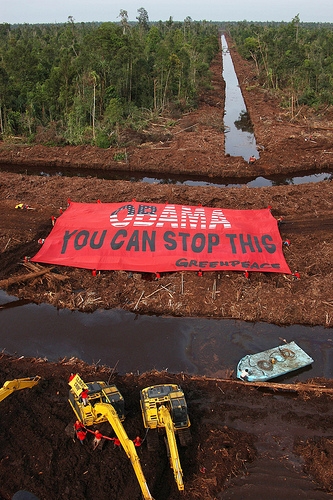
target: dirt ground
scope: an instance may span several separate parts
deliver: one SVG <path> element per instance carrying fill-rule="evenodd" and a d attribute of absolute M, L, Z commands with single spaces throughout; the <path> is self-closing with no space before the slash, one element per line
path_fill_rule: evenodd
<path fill-rule="evenodd" d="M 184 391 L 191 420 L 192 445 L 187 448 L 180 448 L 180 458 L 184 476 L 185 491 L 178 492 L 162 439 L 158 453 L 149 453 L 145 441 L 137 451 L 150 491 L 156 500 L 250 498 L 262 498 L 271 497 L 270 485 L 277 484 L 271 470 L 274 463 L 274 475 L 281 474 L 284 482 L 275 494 L 276 498 L 299 498 L 326 499 L 333 490 L 333 429 L 332 408 L 333 381 L 315 380 L 318 389 L 293 392 L 258 388 L 233 380 L 216 380 L 157 372 L 134 375 L 116 376 L 109 367 L 89 366 L 73 359 L 50 363 L 40 359 L 19 359 L 2 355 L 0 362 L 0 379 L 4 381 L 16 377 L 41 375 L 42 379 L 35 388 L 18 391 L 1 402 L 2 416 L 0 435 L 0 498 L 7 500 L 18 490 L 29 490 L 42 500 L 71 499 L 75 500 L 96 499 L 140 500 L 140 490 L 130 463 L 122 449 L 114 448 L 112 442 L 105 440 L 102 449 L 92 450 L 93 439 L 89 433 L 83 446 L 66 432 L 66 426 L 74 424 L 74 414 L 67 400 L 69 387 L 67 381 L 70 374 L 78 372 L 85 381 L 103 380 L 115 383 L 125 399 L 126 417 L 124 424 L 128 437 L 145 436 L 139 402 L 139 391 L 145 387 L 160 383 L 178 383 Z M 247 477 L 253 488 L 259 480 L 259 489 L 252 497 L 232 482 L 236 476 L 244 483 Z M 263 478 L 262 465 L 260 477 L 252 468 L 257 462 L 266 463 L 267 476 Z M 108 423 L 98 426 L 104 435 L 112 437 L 114 433 Z M 328 394 L 323 391 L 324 386 L 332 389 Z"/>
<path fill-rule="evenodd" d="M 201 175 L 215 179 L 268 177 L 278 173 L 292 177 L 301 172 L 332 172 L 333 114 L 331 108 L 315 113 L 303 108 L 293 117 L 258 83 L 253 66 L 239 58 L 229 39 L 229 46 L 260 149 L 260 159 L 251 166 L 241 158 L 225 157 L 223 128 L 224 86 L 222 79 L 222 58 L 220 53 L 212 65 L 212 88 L 201 96 L 199 110 L 177 119 L 172 128 L 167 119 L 160 120 L 144 134 L 124 133 L 130 144 L 125 150 L 100 150 L 90 147 L 55 147 L 0 144 L 0 248 L 1 254 L 0 287 L 17 297 L 85 311 L 117 307 L 137 312 L 179 316 L 209 316 L 284 324 L 333 325 L 332 271 L 333 257 L 333 186 L 330 180 L 312 184 L 249 188 L 192 187 L 170 184 L 163 185 L 104 180 L 94 177 L 94 169 L 169 174 Z M 11 284 L 6 280 L 34 271 L 23 257 L 35 255 L 39 247 L 38 239 L 47 237 L 52 228 L 50 216 L 58 216 L 60 206 L 65 208 L 68 198 L 82 202 L 117 202 L 129 200 L 176 203 L 238 209 L 257 209 L 271 206 L 274 217 L 284 217 L 280 233 L 292 243 L 284 252 L 290 269 L 300 271 L 301 279 L 293 282 L 289 276 L 253 272 L 247 280 L 242 273 L 206 273 L 201 277 L 191 272 L 165 274 L 158 281 L 139 273 L 132 276 L 125 272 L 104 272 L 92 279 L 90 270 L 58 268 L 65 281 L 51 274 Z M 178 493 L 162 446 L 158 458 L 149 455 L 145 445 L 138 450 L 146 478 L 156 500 L 186 498 L 191 499 L 252 498 L 241 493 L 232 496 L 235 475 L 244 482 L 252 466 L 264 457 L 279 464 L 291 463 L 284 477 L 292 485 L 291 471 L 295 469 L 306 482 L 304 498 L 327 498 L 333 491 L 333 440 L 331 395 L 320 390 L 288 394 L 259 390 L 233 381 L 213 380 L 153 372 L 139 376 L 111 377 L 124 396 L 128 413 L 125 425 L 130 437 L 143 433 L 138 394 L 141 387 L 171 380 L 180 383 L 186 393 L 192 424 L 193 443 L 190 449 L 180 451 L 186 487 L 183 496 Z M 95 453 L 89 443 L 83 447 L 65 434 L 65 427 L 74 419 L 67 400 L 67 377 L 74 369 L 90 380 L 109 380 L 109 368 L 86 366 L 77 360 L 67 360 L 54 364 L 2 355 L 0 362 L 0 381 L 31 375 L 40 375 L 44 379 L 37 387 L 14 394 L 1 403 L 3 419 L 0 434 L 0 497 L 7 500 L 19 489 L 31 490 L 42 499 L 105 499 L 134 500 L 141 495 L 125 453 L 107 444 Z M 89 177 L 31 176 L 28 170 L 35 168 L 90 169 Z M 122 163 L 114 160 L 115 154 L 125 152 L 127 160 Z M 15 205 L 22 202 L 35 210 L 16 210 Z M 315 381 L 331 387 L 332 381 Z M 14 173 L 18 166 L 26 173 Z"/>
<path fill-rule="evenodd" d="M 305 109 L 293 120 L 257 82 L 253 68 L 238 57 L 229 41 L 239 80 L 254 127 L 257 140 L 264 148 L 255 164 L 250 166 L 243 159 L 224 157 L 224 138 L 221 128 L 223 117 L 224 87 L 222 77 L 222 57 L 219 53 L 212 66 L 212 88 L 203 95 L 198 110 L 181 118 L 171 132 L 165 129 L 163 122 L 145 135 L 156 140 L 129 147 L 127 164 L 113 162 L 115 151 L 84 147 L 55 148 L 0 145 L 0 165 L 7 170 L 0 172 L 0 202 L 1 216 L 0 239 L 1 261 L 0 280 L 20 275 L 31 270 L 22 267 L 24 257 L 34 255 L 39 249 L 38 239 L 46 237 L 52 228 L 50 216 L 58 216 L 60 207 L 66 207 L 68 198 L 81 202 L 116 202 L 132 200 L 160 203 L 166 202 L 236 209 L 257 209 L 271 206 L 273 215 L 284 218 L 280 234 L 292 242 L 284 251 L 291 271 L 300 271 L 301 281 L 291 282 L 290 277 L 271 273 L 251 273 L 249 281 L 240 273 L 205 273 L 201 278 L 192 272 L 165 274 L 158 283 L 141 274 L 135 274 L 131 279 L 126 272 L 104 272 L 92 281 L 90 271 L 72 268 L 60 268 L 60 272 L 69 278 L 64 282 L 48 277 L 18 283 L 7 287 L 5 282 L 0 281 L 0 286 L 18 297 L 86 311 L 101 308 L 120 307 L 140 313 L 151 313 L 181 316 L 211 316 L 285 324 L 299 323 L 332 326 L 333 316 L 331 288 L 333 262 L 332 229 L 333 186 L 331 180 L 311 184 L 250 188 L 191 187 L 182 185 L 103 180 L 93 177 L 93 169 L 123 168 L 127 171 L 151 170 L 157 175 L 167 171 L 169 175 L 182 172 L 223 177 L 253 177 L 278 173 L 292 176 L 306 170 L 329 171 L 333 152 L 333 124 L 326 109 L 326 115 L 308 116 Z M 39 176 L 28 175 L 30 169 L 39 165 L 41 170 L 47 165 L 72 169 L 86 167 L 91 170 L 91 177 Z M 16 210 L 15 205 L 22 202 L 36 210 Z M 20 174 L 9 171 L 19 165 L 28 173 Z M 166 137 L 163 143 L 163 130 Z"/>

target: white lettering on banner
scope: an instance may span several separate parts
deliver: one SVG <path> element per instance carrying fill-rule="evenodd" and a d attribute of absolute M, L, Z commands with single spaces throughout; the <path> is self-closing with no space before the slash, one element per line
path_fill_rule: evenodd
<path fill-rule="evenodd" d="M 223 211 L 219 209 L 214 209 L 212 213 L 209 229 L 215 229 L 217 224 L 221 224 L 226 228 L 230 228 L 232 227 L 230 222 L 228 221 L 223 213 Z"/>
<path fill-rule="evenodd" d="M 157 219 L 157 207 L 153 205 L 140 205 L 139 208 L 138 213 L 134 221 L 133 226 L 142 226 L 146 227 L 151 226 L 155 224 Z"/>
<path fill-rule="evenodd" d="M 183 205 L 182 209 L 181 218 L 181 228 L 186 228 L 187 226 L 187 220 L 189 220 L 190 224 L 190 228 L 195 229 L 197 228 L 199 220 L 199 216 L 200 218 L 200 229 L 206 229 L 206 217 L 205 210 L 202 206 L 202 208 L 195 208 L 194 213 L 192 211 L 190 207 L 184 207 Z"/>
<path fill-rule="evenodd" d="M 121 207 L 120 207 L 116 210 L 110 215 L 110 219 L 111 225 L 118 227 L 125 227 L 132 221 L 135 214 L 135 210 L 133 206 L 134 205 L 128 204 Z M 127 210 L 127 214 L 123 221 L 119 221 L 118 217 L 118 213 L 122 211 L 123 210 Z"/>
<path fill-rule="evenodd" d="M 156 227 L 163 227 L 166 222 L 169 222 L 172 228 L 177 228 L 179 227 L 178 220 L 178 215 L 176 209 L 174 205 L 167 205 L 163 210 L 161 215 L 159 218 L 158 222 L 156 223 Z"/>
<path fill-rule="evenodd" d="M 205 207 L 196 207 L 180 206 L 180 214 L 177 210 L 175 205 L 166 205 L 158 217 L 156 206 L 152 205 L 139 205 L 137 213 L 133 204 L 128 204 L 120 207 L 113 212 L 110 216 L 110 222 L 113 227 L 126 227 L 130 225 L 141 227 L 151 227 L 149 226 L 162 227 L 166 226 L 176 229 L 180 228 L 185 229 L 207 229 L 207 215 L 210 219 L 208 229 L 215 229 L 219 224 L 226 228 L 231 228 L 232 226 L 221 209 L 206 210 Z M 118 218 L 124 214 L 123 220 Z"/>

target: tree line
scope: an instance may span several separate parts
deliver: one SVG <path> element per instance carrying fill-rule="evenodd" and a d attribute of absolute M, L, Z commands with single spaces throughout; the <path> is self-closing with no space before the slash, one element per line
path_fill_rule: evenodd
<path fill-rule="evenodd" d="M 254 62 L 259 83 L 264 87 L 273 91 L 280 96 L 282 105 L 296 110 L 298 106 L 305 105 L 317 108 L 333 104 L 333 25 L 328 23 L 301 23 L 298 14 L 290 23 L 253 23 L 245 21 L 228 25 L 228 31 L 234 42 L 239 53 L 245 58 Z"/>
<path fill-rule="evenodd" d="M 182 22 L 174 22 L 171 18 L 165 22 L 150 23 L 147 10 L 140 8 L 135 23 L 129 22 L 126 10 L 120 10 L 119 22 L 93 23 L 76 23 L 71 16 L 66 24 L 18 25 L 0 24 L 0 133 L 2 137 L 22 136 L 33 142 L 39 130 L 49 131 L 49 142 L 63 144 L 93 144 L 103 148 L 119 143 L 120 130 L 126 128 L 143 129 L 149 121 L 166 112 L 182 113 L 196 106 L 200 91 L 210 85 L 210 64 L 219 49 L 217 24 L 207 22 L 195 22 L 189 17 Z"/>

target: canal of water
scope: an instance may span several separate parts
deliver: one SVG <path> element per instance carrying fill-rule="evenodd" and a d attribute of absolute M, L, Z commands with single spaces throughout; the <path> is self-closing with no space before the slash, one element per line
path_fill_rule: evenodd
<path fill-rule="evenodd" d="M 225 92 L 225 110 L 224 114 L 225 148 L 225 153 L 231 156 L 242 156 L 247 162 L 252 155 L 258 160 L 259 155 L 254 134 L 253 126 L 249 117 L 232 60 L 225 37 L 222 35 L 221 40 L 222 46 L 223 68 L 222 75 L 226 85 Z"/>
<path fill-rule="evenodd" d="M 56 361 L 64 357 L 76 357 L 90 364 L 97 363 L 109 366 L 117 366 L 118 373 L 141 372 L 153 369 L 164 370 L 174 373 L 182 372 L 221 378 L 236 368 L 238 360 L 246 354 L 258 352 L 281 344 L 283 339 L 296 341 L 315 361 L 312 366 L 288 376 L 288 380 L 302 380 L 316 376 L 333 377 L 333 330 L 318 326 L 314 327 L 295 325 L 284 327 L 263 323 L 249 323 L 235 320 L 198 318 L 179 318 L 138 315 L 118 309 L 108 310 L 99 310 L 93 313 L 84 313 L 76 311 L 60 310 L 46 304 L 37 305 L 20 301 L 2 291 L 0 295 L 0 350 L 21 356 L 46 358 L 50 361 Z"/>
<path fill-rule="evenodd" d="M 92 177 L 111 180 L 126 180 L 132 182 L 142 182 L 154 184 L 166 184 L 196 186 L 212 186 L 220 188 L 229 187 L 263 187 L 279 185 L 295 185 L 332 179 L 333 172 L 319 172 L 315 170 L 311 172 L 300 172 L 296 175 L 290 177 L 278 175 L 267 177 L 256 177 L 250 180 L 246 178 L 215 178 L 213 182 L 210 177 L 175 175 L 171 178 L 163 176 L 153 177 L 148 173 L 140 173 L 78 168 L 72 169 L 59 169 L 46 167 L 42 170 L 36 167 L 32 167 L 28 170 L 21 166 L 5 165 L 0 165 L 0 171 L 14 172 L 26 175 L 84 177 Z M 225 151 L 227 155 L 243 157 L 247 161 L 252 156 L 259 158 L 257 147 L 252 124 L 246 108 L 232 60 L 225 37 L 221 36 L 223 68 L 222 76 L 226 83 L 224 122 L 225 132 Z"/>
<path fill-rule="evenodd" d="M 28 170 L 19 166 L 6 165 L 0 165 L 0 171 L 12 172 L 27 175 L 35 175 L 48 177 L 53 176 L 78 177 L 92 177 L 109 180 L 122 180 L 129 181 L 134 183 L 141 182 L 152 184 L 187 185 L 185 186 L 202 187 L 208 186 L 221 188 L 246 186 L 249 187 L 266 187 L 282 185 L 297 185 L 307 183 L 314 183 L 326 180 L 333 180 L 333 172 L 320 172 L 316 171 L 310 172 L 299 172 L 295 175 L 290 177 L 279 175 L 275 175 L 268 177 L 255 177 L 251 180 L 248 178 L 214 178 L 214 182 L 210 177 L 196 176 L 191 176 L 175 175 L 171 178 L 162 176 L 156 177 L 151 177 L 150 174 L 142 172 L 140 173 L 98 170 L 82 169 L 77 168 L 73 169 L 65 169 L 45 168 L 42 171 L 38 168 L 30 167 Z"/>
<path fill-rule="evenodd" d="M 145 371 L 153 369 L 212 376 L 224 376 L 229 370 L 235 370 L 238 360 L 246 354 L 258 352 L 280 344 L 282 339 L 296 341 L 316 362 L 310 367 L 289 377 L 301 380 L 315 376 L 333 377 L 332 350 L 333 330 L 320 327 L 311 327 L 296 325 L 285 327 L 261 323 L 255 324 L 223 319 L 158 317 L 154 316 L 140 316 L 120 310 L 100 310 L 89 314 L 76 311 L 60 310 L 46 304 L 37 305 L 24 303 L 0 290 L 0 349 L 8 353 L 32 357 L 41 357 L 53 361 L 66 357 L 77 357 L 89 363 L 98 363 L 116 367 L 120 373 Z M 223 57 L 223 76 L 226 81 L 226 106 L 224 123 L 228 130 L 226 134 L 226 153 L 247 159 L 252 155 L 258 157 L 254 136 L 224 37 L 222 37 Z M 133 181 L 178 184 L 197 186 L 237 187 L 245 184 L 238 179 L 224 180 L 213 184 L 211 180 L 178 178 L 170 179 L 159 179 L 148 177 L 134 177 L 130 175 L 127 179 Z M 287 179 L 283 178 L 267 179 L 260 177 L 247 182 L 248 187 L 257 187 L 281 184 L 299 184 L 303 182 L 315 182 L 325 179 L 332 179 L 332 173 L 316 173 Z M 44 172 L 30 172 L 42 175 L 74 175 L 67 172 L 56 172 L 52 169 Z M 121 173 L 110 173 L 108 178 L 123 179 L 127 177 Z M 91 171 L 76 171 L 76 175 L 84 176 L 91 175 Z M 94 176 L 105 177 L 105 171 L 94 172 Z M 11 166 L 7 171 L 14 171 Z"/>

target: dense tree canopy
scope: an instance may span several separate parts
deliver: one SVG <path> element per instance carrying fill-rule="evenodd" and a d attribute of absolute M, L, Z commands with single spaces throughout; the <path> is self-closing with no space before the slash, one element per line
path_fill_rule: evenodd
<path fill-rule="evenodd" d="M 121 9 L 118 23 L 75 23 L 71 16 L 65 25 L 0 25 L 0 132 L 3 138 L 10 135 L 24 135 L 32 139 L 38 128 L 57 130 L 57 136 L 71 145 L 85 142 L 107 147 L 116 140 L 119 127 L 141 127 L 147 115 L 155 116 L 171 109 L 185 110 L 195 106 L 200 89 L 209 84 L 209 64 L 218 50 L 218 27 L 212 23 L 194 22 L 188 17 L 183 23 L 175 22 L 171 18 L 166 22 L 150 23 L 147 11 L 142 8 L 138 10 L 137 23 L 129 23 L 127 12 Z"/>
<path fill-rule="evenodd" d="M 333 26 L 329 24 L 317 24 L 301 23 L 298 15 L 289 23 L 250 23 L 245 21 L 231 24 L 228 29 L 239 51 L 242 56 L 255 62 L 260 83 L 266 87 L 280 93 L 285 106 L 306 104 L 310 106 L 333 105 Z"/>

